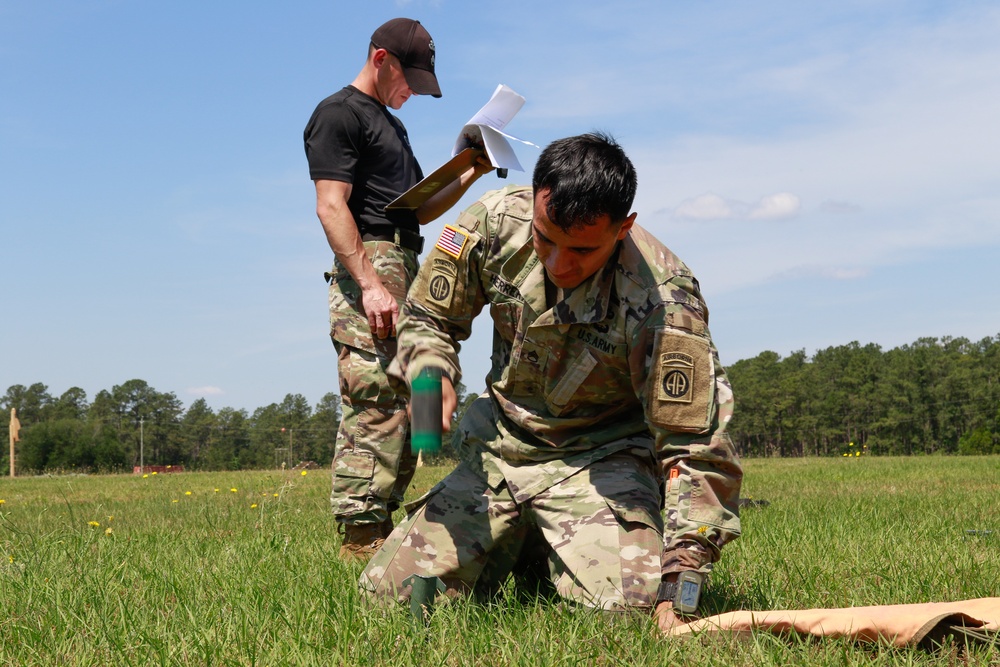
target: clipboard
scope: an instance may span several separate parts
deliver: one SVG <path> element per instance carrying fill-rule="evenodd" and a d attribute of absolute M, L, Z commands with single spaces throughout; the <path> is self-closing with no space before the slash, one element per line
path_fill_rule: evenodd
<path fill-rule="evenodd" d="M 386 210 L 401 209 L 415 210 L 428 199 L 449 184 L 457 179 L 475 163 L 478 157 L 485 154 L 484 150 L 469 147 L 461 151 L 450 160 L 391 202 L 385 206 Z"/>

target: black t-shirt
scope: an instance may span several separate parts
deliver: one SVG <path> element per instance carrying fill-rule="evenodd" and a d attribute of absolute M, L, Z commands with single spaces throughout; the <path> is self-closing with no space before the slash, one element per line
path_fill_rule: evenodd
<path fill-rule="evenodd" d="M 304 131 L 305 150 L 312 180 L 327 179 L 351 183 L 353 187 L 348 205 L 361 231 L 385 229 L 386 223 L 419 233 L 419 224 L 413 211 L 407 210 L 386 211 L 385 206 L 424 177 L 409 144 L 407 133 L 401 121 L 390 113 L 385 106 L 352 86 L 348 86 L 322 101 L 314 111 Z"/>

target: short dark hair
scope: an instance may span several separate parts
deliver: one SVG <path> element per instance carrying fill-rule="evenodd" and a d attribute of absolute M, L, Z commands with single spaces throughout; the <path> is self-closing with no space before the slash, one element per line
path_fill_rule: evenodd
<path fill-rule="evenodd" d="M 594 223 L 599 216 L 608 215 L 613 223 L 622 223 L 629 216 L 637 187 L 637 177 L 634 166 L 618 143 L 609 135 L 599 131 L 553 141 L 543 150 L 534 168 L 532 185 L 534 194 L 548 189 L 547 214 L 551 221 L 565 231 Z"/>

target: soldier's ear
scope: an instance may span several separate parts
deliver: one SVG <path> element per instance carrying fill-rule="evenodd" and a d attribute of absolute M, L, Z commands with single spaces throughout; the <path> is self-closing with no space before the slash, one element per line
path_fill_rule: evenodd
<path fill-rule="evenodd" d="M 622 224 L 618 233 L 617 239 L 622 241 L 634 224 L 638 214 L 634 212 L 628 216 Z"/>

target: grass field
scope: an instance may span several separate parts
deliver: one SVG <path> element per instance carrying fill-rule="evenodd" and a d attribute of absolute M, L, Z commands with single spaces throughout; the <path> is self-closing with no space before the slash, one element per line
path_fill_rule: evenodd
<path fill-rule="evenodd" d="M 1 479 L 0 487 L 0 665 L 926 665 L 953 664 L 1000 665 L 1000 648 L 944 649 L 935 654 L 834 640 L 810 641 L 759 634 L 750 638 L 704 637 L 693 641 L 657 638 L 649 618 L 606 619 L 595 613 L 520 598 L 511 592 L 489 607 L 470 603 L 439 605 L 426 631 L 414 627 L 406 609 L 367 609 L 354 588 L 362 566 L 341 564 L 335 556 L 340 543 L 328 510 L 329 474 L 312 470 L 305 475 L 288 472 L 188 473 L 141 476 L 72 476 Z M 771 504 L 743 510 L 743 538 L 728 546 L 707 591 L 706 612 L 746 609 L 829 607 L 955 600 L 1000 595 L 1000 457 L 863 458 L 747 460 L 743 495 Z M 448 470 L 420 468 L 412 493 L 420 494 Z"/>

